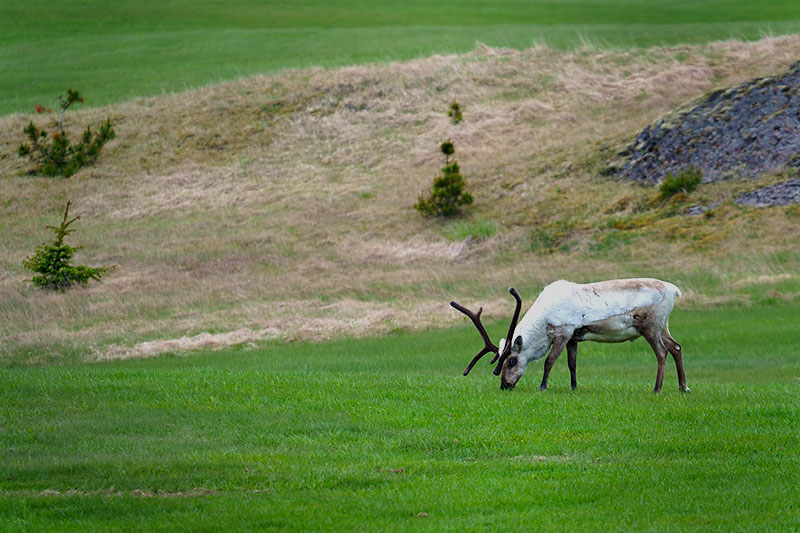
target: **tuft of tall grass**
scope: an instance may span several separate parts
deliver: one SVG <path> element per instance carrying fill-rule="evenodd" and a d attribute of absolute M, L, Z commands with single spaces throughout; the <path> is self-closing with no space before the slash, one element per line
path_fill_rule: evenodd
<path fill-rule="evenodd" d="M 457 220 L 449 222 L 443 227 L 443 232 L 446 238 L 451 241 L 462 241 L 469 238 L 479 241 L 489 239 L 498 233 L 499 227 L 497 223 L 489 219 L 481 217 L 478 217 L 473 220 Z"/>

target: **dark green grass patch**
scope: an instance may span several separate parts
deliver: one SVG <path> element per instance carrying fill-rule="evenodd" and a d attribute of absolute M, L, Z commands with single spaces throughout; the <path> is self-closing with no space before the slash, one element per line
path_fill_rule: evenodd
<path fill-rule="evenodd" d="M 36 104 L 51 108 L 56 96 L 68 87 L 80 89 L 96 105 L 175 91 L 264 72 L 315 65 L 336 66 L 469 51 L 477 42 L 521 49 L 540 43 L 558 47 L 576 47 L 585 43 L 625 47 L 704 42 L 731 38 L 756 39 L 767 33 L 792 33 L 800 30 L 800 8 L 795 1 L 781 0 L 764 5 L 742 0 L 727 2 L 632 0 L 552 1 L 518 2 L 508 0 L 465 3 L 450 0 L 434 3 L 389 1 L 365 3 L 352 0 L 287 2 L 246 0 L 222 2 L 176 0 L 168 2 L 87 1 L 76 3 L 36 0 L 29 2 L 4 2 L 0 7 L 0 113 L 32 112 Z"/>
<path fill-rule="evenodd" d="M 471 327 L 324 344 L 303 343 L 105 364 L 3 369 L 0 377 L 0 529 L 51 530 L 200 529 L 379 530 L 532 529 L 565 530 L 650 529 L 738 529 L 790 530 L 800 527 L 800 510 L 795 493 L 800 467 L 800 361 L 797 357 L 796 319 L 800 306 L 793 304 L 740 309 L 675 310 L 670 329 L 684 347 L 690 395 L 679 394 L 673 366 L 668 369 L 663 395 L 652 395 L 656 359 L 642 341 L 621 345 L 581 344 L 578 362 L 579 390 L 569 391 L 566 361 L 557 361 L 547 393 L 537 391 L 542 366 L 534 364 L 514 392 L 501 391 L 487 364 L 479 364 L 467 378 L 459 374 L 480 343 Z M 489 330 L 498 337 L 504 324 L 493 324 Z"/>

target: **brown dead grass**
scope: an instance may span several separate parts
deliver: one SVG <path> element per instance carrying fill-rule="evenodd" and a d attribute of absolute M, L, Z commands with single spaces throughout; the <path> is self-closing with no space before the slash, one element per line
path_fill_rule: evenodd
<path fill-rule="evenodd" d="M 478 47 L 470 54 L 331 70 L 309 69 L 247 79 L 184 93 L 67 114 L 74 133 L 87 123 L 114 117 L 118 134 L 96 165 L 67 180 L 26 176 L 27 163 L 15 155 L 23 125 L 32 119 L 44 125 L 49 118 L 15 115 L 0 118 L 0 176 L 4 198 L 0 205 L 0 360 L 35 361 L 37 353 L 58 354 L 71 347 L 93 360 L 274 339 L 321 339 L 451 324 L 461 319 L 445 305 L 451 298 L 489 306 L 488 317 L 505 314 L 504 287 L 514 284 L 529 301 L 541 285 L 558 278 L 591 279 L 637 275 L 668 277 L 680 284 L 690 303 L 747 300 L 720 287 L 760 276 L 782 276 L 797 265 L 797 253 L 773 262 L 775 254 L 798 248 L 797 218 L 780 209 L 743 209 L 726 203 L 748 182 L 701 187 L 686 204 L 724 202 L 711 217 L 670 216 L 656 209 L 613 236 L 609 217 L 638 216 L 655 192 L 598 176 L 599 170 L 639 129 L 671 109 L 718 87 L 781 71 L 800 55 L 800 35 L 748 43 L 730 42 L 631 51 L 583 50 L 565 53 L 542 47 L 519 51 Z M 77 259 L 90 264 L 118 264 L 107 280 L 62 294 L 45 294 L 26 286 L 21 261 L 43 240 L 67 198 L 82 217 L 72 243 L 86 246 Z M 448 137 L 456 144 L 456 156 L 477 202 L 469 213 L 494 220 L 501 228 L 498 236 L 483 242 L 446 242 L 439 222 L 422 219 L 411 207 L 443 165 L 437 144 Z M 530 251 L 530 234 L 540 229 L 557 233 L 561 244 L 554 252 Z M 463 105 L 465 122 L 453 126 L 445 113 L 453 99 Z M 721 286 L 696 280 L 705 275 L 724 282 Z"/>
<path fill-rule="evenodd" d="M 146 489 L 120 490 L 112 486 L 106 489 L 92 490 L 73 489 L 63 490 L 54 489 L 34 490 L 0 490 L 0 495 L 4 496 L 34 498 L 45 498 L 99 496 L 110 498 L 117 497 L 153 498 L 196 498 L 219 494 L 219 491 L 202 488 L 194 488 L 183 491 L 150 490 Z M 260 490 L 256 489 L 252 493 L 266 492 L 271 489 Z"/>

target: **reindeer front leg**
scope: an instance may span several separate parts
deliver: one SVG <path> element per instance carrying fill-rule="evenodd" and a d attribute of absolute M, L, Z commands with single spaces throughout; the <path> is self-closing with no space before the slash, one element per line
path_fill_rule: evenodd
<path fill-rule="evenodd" d="M 545 361 L 543 377 L 540 387 L 541 392 L 547 390 L 547 383 L 550 371 L 555 361 L 561 354 L 565 346 L 571 338 L 572 332 L 568 332 L 562 328 L 556 328 L 553 333 L 553 342 L 549 353 Z"/>

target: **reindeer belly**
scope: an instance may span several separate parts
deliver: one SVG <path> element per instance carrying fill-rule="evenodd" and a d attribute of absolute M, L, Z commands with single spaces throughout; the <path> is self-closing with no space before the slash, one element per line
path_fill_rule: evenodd
<path fill-rule="evenodd" d="M 642 334 L 634 327 L 634 318 L 632 314 L 625 314 L 617 315 L 587 324 L 575 330 L 573 337 L 576 341 L 589 341 L 614 343 L 623 342 L 636 339 Z"/>

